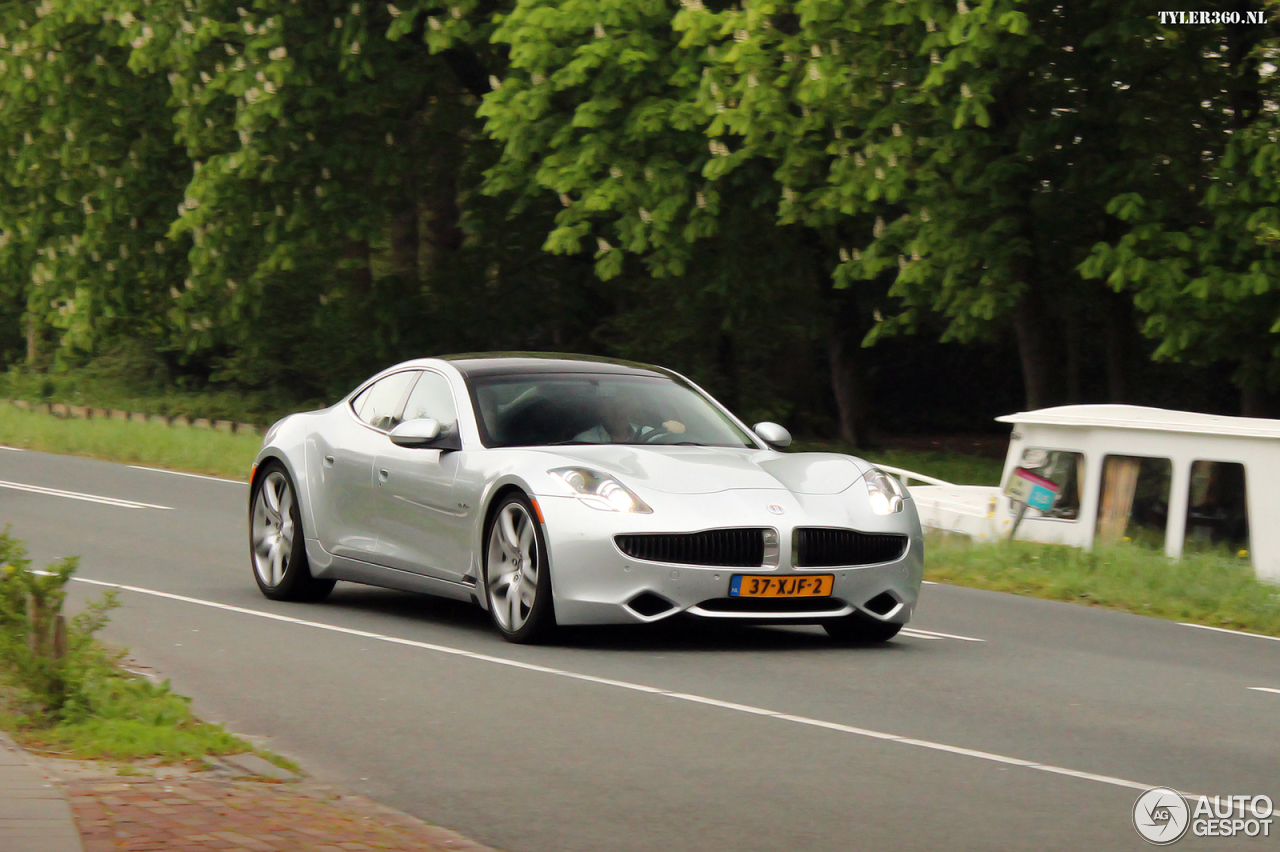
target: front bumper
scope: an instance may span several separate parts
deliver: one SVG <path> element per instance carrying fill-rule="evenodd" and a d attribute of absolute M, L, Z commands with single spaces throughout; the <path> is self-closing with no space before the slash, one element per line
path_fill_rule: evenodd
<path fill-rule="evenodd" d="M 878 620 L 906 624 L 918 600 L 923 570 L 923 541 L 913 503 L 896 515 L 876 516 L 853 495 L 798 496 L 785 491 L 745 489 L 706 495 L 643 495 L 655 510 L 651 515 L 613 513 L 591 508 L 574 497 L 538 496 L 548 548 L 557 622 L 565 625 L 643 623 L 661 620 L 682 613 L 702 618 L 770 623 L 812 623 L 861 612 Z M 762 567 L 705 566 L 640 560 L 627 556 L 615 545 L 614 536 L 623 533 L 680 533 L 734 527 L 774 528 L 779 538 L 779 565 Z M 795 568 L 791 563 L 793 529 L 807 525 L 907 535 L 906 553 L 894 561 L 854 567 Z M 729 588 L 733 575 L 781 577 L 808 576 L 816 574 L 834 575 L 831 597 L 774 599 L 730 597 Z"/>

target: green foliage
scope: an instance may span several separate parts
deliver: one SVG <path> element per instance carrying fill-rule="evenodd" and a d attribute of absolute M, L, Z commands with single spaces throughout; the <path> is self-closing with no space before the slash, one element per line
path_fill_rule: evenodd
<path fill-rule="evenodd" d="M 107 652 L 93 637 L 106 624 L 109 612 L 118 605 L 114 589 L 65 622 L 65 638 L 55 625 L 62 619 L 67 585 L 78 565 L 75 557 L 63 559 L 41 572 L 32 572 L 25 548 L 6 531 L 0 534 L 0 679 L 16 686 L 22 740 L 86 757 L 187 759 L 209 754 L 246 752 L 252 749 L 217 725 L 204 724 L 191 715 L 188 699 L 171 692 L 167 683 L 156 685 L 123 672 L 118 665 L 119 655 Z"/>
<path fill-rule="evenodd" d="M 261 438 L 252 435 L 223 433 L 211 430 L 112 420 L 90 420 L 60 419 L 7 406 L 0 406 L 0 444 L 48 452 L 95 457 L 126 463 L 199 473 L 233 479 L 246 480 L 253 460 L 261 446 Z"/>
<path fill-rule="evenodd" d="M 70 753 L 79 758 L 133 759 L 158 757 L 169 762 L 194 759 L 209 754 L 232 754 L 252 751 L 251 746 L 228 732 L 220 725 L 204 723 L 191 715 L 189 699 L 171 692 L 168 683 L 153 684 L 117 669 L 102 669 L 95 680 L 89 696 L 93 714 L 65 720 L 53 725 L 22 730 L 21 737 L 28 744 Z"/>
<path fill-rule="evenodd" d="M 27 322 L 55 332 L 63 356 L 92 350 L 104 340 L 137 337 L 163 349 L 167 340 L 166 318 L 172 288 L 182 280 L 184 243 L 167 237 L 169 213 L 180 200 L 185 160 L 173 142 L 167 106 L 168 87 L 162 76 L 131 73 L 125 27 L 115 10 L 135 4 L 91 0 L 57 3 L 0 2 L 0 73 L 0 243 L 0 285 L 26 305 Z"/>
<path fill-rule="evenodd" d="M 104 664 L 108 663 L 93 641 L 93 635 L 105 625 L 108 612 L 117 605 L 114 589 L 67 622 L 64 616 L 65 586 L 76 569 L 78 560 L 70 556 L 50 566 L 47 572 L 33 573 L 23 545 L 9 536 L 7 528 L 0 536 L 0 661 L 0 675 L 19 687 L 33 719 L 59 721 L 81 718 L 92 711 L 92 695 Z"/>
<path fill-rule="evenodd" d="M 1280 588 L 1259 581 L 1247 562 L 1214 554 L 1193 554 L 1174 561 L 1157 552 L 1134 545 L 1097 546 L 1092 550 L 1020 541 L 974 544 L 961 537 L 931 539 L 926 546 L 926 578 L 934 581 L 1086 604 L 1182 621 L 1280 636 Z"/>

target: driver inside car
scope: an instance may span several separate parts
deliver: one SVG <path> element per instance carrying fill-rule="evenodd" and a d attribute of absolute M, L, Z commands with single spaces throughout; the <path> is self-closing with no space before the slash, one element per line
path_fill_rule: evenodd
<path fill-rule="evenodd" d="M 665 434 L 681 434 L 685 432 L 684 424 L 675 420 L 667 420 L 659 426 L 647 425 L 644 408 L 630 391 L 621 389 L 615 397 L 598 397 L 595 404 L 599 424 L 574 436 L 575 442 L 594 443 L 647 443 Z"/>

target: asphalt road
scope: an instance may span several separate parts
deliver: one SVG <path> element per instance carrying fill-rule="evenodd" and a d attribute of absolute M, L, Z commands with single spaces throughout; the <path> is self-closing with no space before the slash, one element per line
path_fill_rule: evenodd
<path fill-rule="evenodd" d="M 1148 848 L 1131 825 L 1133 803 L 1143 787 L 1160 785 L 1204 794 L 1268 794 L 1280 805 L 1280 691 L 1280 657 L 1280 642 L 1090 608 L 938 585 L 926 587 L 912 631 L 881 648 L 835 648 L 818 628 L 731 628 L 690 625 L 576 630 L 551 647 L 515 647 L 500 641 L 478 607 L 341 583 L 326 604 L 278 604 L 259 596 L 247 562 L 245 485 L 67 457 L 0 449 L 0 517 L 28 546 L 37 565 L 65 555 L 81 555 L 79 578 L 127 586 L 105 635 L 172 680 L 175 690 L 193 697 L 198 712 L 262 741 L 325 779 L 510 852 L 607 852 L 705 850 L 1099 850 Z M 1272 839 L 1183 838 L 1177 849 L 1275 849 Z M 83 601 L 101 588 L 75 583 L 73 601 Z"/>

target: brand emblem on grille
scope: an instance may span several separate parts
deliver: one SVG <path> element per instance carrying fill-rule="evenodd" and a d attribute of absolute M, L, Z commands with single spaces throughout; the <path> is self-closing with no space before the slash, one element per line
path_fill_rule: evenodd
<path fill-rule="evenodd" d="M 783 514 L 784 510 L 782 506 L 775 504 L 771 504 L 766 507 L 772 514 L 779 515 Z"/>

